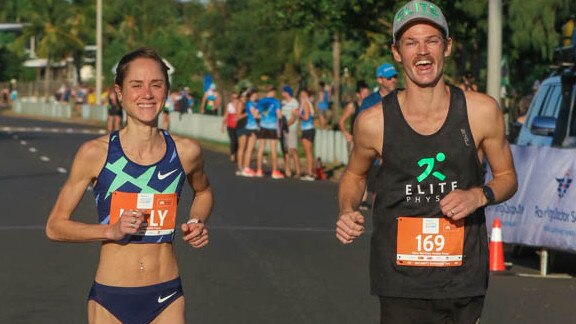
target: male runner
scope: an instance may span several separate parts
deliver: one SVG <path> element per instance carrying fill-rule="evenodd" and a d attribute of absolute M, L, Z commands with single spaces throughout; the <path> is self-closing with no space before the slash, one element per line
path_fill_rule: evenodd
<path fill-rule="evenodd" d="M 358 110 L 358 113 L 375 105 L 380 105 L 382 98 L 388 94 L 396 89 L 397 71 L 393 65 L 388 63 L 385 63 L 377 67 L 376 72 L 376 80 L 379 85 L 379 90 L 371 94 L 363 100 Z"/>
<path fill-rule="evenodd" d="M 463 92 L 459 88 L 447 85 L 443 78 L 444 59 L 450 55 L 452 43 L 446 21 L 439 7 L 427 1 L 411 1 L 401 7 L 395 16 L 393 26 L 393 54 L 396 61 L 402 64 L 406 81 L 406 90 L 393 92 L 383 99 L 382 107 L 369 108 L 358 117 L 353 134 L 354 145 L 348 166 L 340 182 L 339 195 L 340 215 L 336 225 L 336 236 L 344 244 L 350 244 L 365 231 L 364 218 L 357 210 L 364 189 L 366 176 L 374 157 L 381 157 L 383 161 L 377 176 L 370 264 L 371 293 L 380 297 L 381 323 L 476 323 L 481 314 L 488 281 L 488 247 L 484 207 L 510 198 L 517 189 L 517 181 L 510 150 L 505 137 L 503 116 L 495 100 L 477 92 Z M 486 158 L 494 177 L 485 185 L 482 162 Z"/>

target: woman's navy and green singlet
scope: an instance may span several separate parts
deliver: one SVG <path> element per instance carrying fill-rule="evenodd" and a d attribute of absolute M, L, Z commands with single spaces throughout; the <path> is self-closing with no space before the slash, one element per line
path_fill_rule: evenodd
<path fill-rule="evenodd" d="M 148 193 L 152 194 L 163 193 L 176 193 L 179 198 L 186 177 L 177 152 L 175 142 L 167 131 L 162 130 L 166 145 L 166 151 L 162 159 L 156 163 L 146 166 L 140 165 L 128 159 L 122 149 L 118 131 L 112 132 L 109 138 L 109 144 L 106 162 L 97 179 L 94 192 L 100 224 L 110 224 L 110 212 L 111 198 L 114 191 L 134 193 Z M 146 236 L 128 235 L 120 242 L 139 243 L 157 243 L 172 242 L 174 233 L 162 235 Z"/>
<path fill-rule="evenodd" d="M 382 151 L 382 163 L 375 180 L 375 200 L 373 214 L 374 228 L 371 240 L 370 272 L 371 276 L 371 292 L 376 295 L 391 297 L 435 299 L 481 296 L 486 292 L 488 280 L 488 244 L 484 208 L 480 208 L 464 219 L 464 232 L 462 261 L 460 266 L 413 266 L 399 265 L 397 251 L 399 217 L 444 218 L 438 202 L 454 188 L 465 189 L 482 186 L 484 182 L 484 170 L 481 165 L 469 123 L 465 96 L 460 89 L 450 86 L 450 106 L 444 123 L 436 133 L 423 136 L 412 129 L 403 116 L 395 91 L 384 97 L 382 102 L 384 118 L 384 141 Z"/>

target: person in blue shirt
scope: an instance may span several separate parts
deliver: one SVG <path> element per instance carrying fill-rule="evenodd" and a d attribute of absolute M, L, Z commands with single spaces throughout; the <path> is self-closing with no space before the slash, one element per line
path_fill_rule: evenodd
<path fill-rule="evenodd" d="M 396 85 L 397 71 L 393 65 L 388 63 L 384 63 L 376 69 L 376 79 L 379 86 L 379 90 L 373 93 L 364 99 L 362 103 L 359 108 L 358 113 L 375 105 L 381 105 L 382 98 L 388 94 L 396 89 Z"/>
<path fill-rule="evenodd" d="M 329 92 L 330 87 L 326 85 L 326 83 L 320 80 L 319 85 L 320 88 L 318 92 L 318 97 L 316 106 L 318 113 L 320 125 L 320 129 L 326 129 L 328 122 L 328 112 L 330 105 L 330 90 Z"/>
<path fill-rule="evenodd" d="M 272 85 L 267 90 L 265 97 L 258 101 L 257 108 L 261 117 L 260 122 L 260 129 L 258 135 L 258 143 L 257 166 L 256 177 L 263 177 L 262 164 L 265 145 L 268 145 L 271 153 L 272 172 L 271 175 L 273 179 L 281 179 L 285 177 L 277 168 L 277 145 L 279 128 L 278 127 L 278 122 L 282 116 L 281 105 L 279 100 L 275 98 L 276 90 Z"/>

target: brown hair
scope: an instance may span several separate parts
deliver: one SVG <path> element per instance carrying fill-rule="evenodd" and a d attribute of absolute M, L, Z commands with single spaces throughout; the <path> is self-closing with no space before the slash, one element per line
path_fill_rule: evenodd
<path fill-rule="evenodd" d="M 166 84 L 166 94 L 168 94 L 170 87 L 170 83 L 169 79 L 168 74 L 169 67 L 165 64 L 161 56 L 153 49 L 149 47 L 142 47 L 124 55 L 120 60 L 116 68 L 115 84 L 116 84 L 121 88 L 126 75 L 128 70 L 129 64 L 133 61 L 139 58 L 146 58 L 151 59 L 157 62 L 160 67 L 164 77 Z"/>

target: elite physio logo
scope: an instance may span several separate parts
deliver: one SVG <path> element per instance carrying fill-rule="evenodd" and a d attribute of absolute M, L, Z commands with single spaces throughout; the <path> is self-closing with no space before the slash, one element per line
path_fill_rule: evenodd
<path fill-rule="evenodd" d="M 571 173 L 572 173 L 571 170 L 567 170 L 562 178 L 555 178 L 558 183 L 558 185 L 557 190 L 559 198 L 563 198 L 566 194 L 573 180 Z"/>
<path fill-rule="evenodd" d="M 424 171 L 416 178 L 419 183 L 421 182 L 430 176 L 430 174 L 440 180 L 444 181 L 446 177 L 445 175 L 438 171 L 433 172 L 436 161 L 440 162 L 444 162 L 446 158 L 445 154 L 441 152 L 438 152 L 435 158 L 423 158 L 418 161 L 418 165 L 421 167 L 425 166 Z"/>
<path fill-rule="evenodd" d="M 423 157 L 416 162 L 418 166 L 422 169 L 421 173 L 415 177 L 416 183 L 405 184 L 405 192 L 406 202 L 413 204 L 417 204 L 435 202 L 439 202 L 440 200 L 447 192 L 455 190 L 458 186 L 457 181 L 446 182 L 447 176 L 439 170 L 441 165 L 447 160 L 446 154 L 442 152 L 439 152 L 432 157 Z"/>

